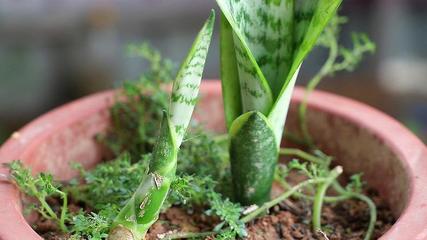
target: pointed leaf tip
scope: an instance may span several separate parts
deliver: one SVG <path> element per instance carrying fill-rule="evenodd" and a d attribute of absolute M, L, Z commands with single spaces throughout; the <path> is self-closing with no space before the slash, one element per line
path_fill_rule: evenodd
<path fill-rule="evenodd" d="M 213 26 L 215 21 L 215 10 L 213 9 L 211 9 L 211 12 L 207 20 L 206 21 L 205 27 L 210 31 L 212 31 L 213 30 Z"/>
<path fill-rule="evenodd" d="M 173 86 L 170 109 L 171 121 L 175 127 L 177 135 L 176 141 L 178 147 L 179 147 L 185 134 L 185 132 L 191 119 L 194 107 L 198 99 L 199 88 L 211 40 L 215 17 L 214 11 L 211 14 L 204 24 L 196 38 L 186 58 L 183 62 L 175 80 Z"/>

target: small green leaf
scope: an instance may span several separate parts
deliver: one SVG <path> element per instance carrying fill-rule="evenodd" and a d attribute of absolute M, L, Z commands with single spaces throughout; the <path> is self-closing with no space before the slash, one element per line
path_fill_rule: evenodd
<path fill-rule="evenodd" d="M 243 237 L 247 235 L 244 223 L 240 219 L 243 209 L 238 203 L 234 203 L 220 194 L 214 191 L 210 191 L 212 192 L 208 193 L 207 200 L 210 206 L 210 209 L 206 211 L 206 215 L 215 215 L 219 217 L 223 222 L 219 224 L 215 227 L 214 231 L 218 231 L 222 228 L 224 224 L 227 224 L 230 229 L 241 237 Z"/>
<path fill-rule="evenodd" d="M 176 142 L 178 147 L 179 147 L 185 134 L 186 129 L 189 123 L 196 103 L 203 71 L 211 39 L 215 18 L 215 12 L 212 10 L 211 14 L 196 38 L 192 46 L 188 55 L 184 61 L 178 73 L 173 85 L 170 110 L 171 116 L 171 120 L 175 127 L 177 134 Z"/>

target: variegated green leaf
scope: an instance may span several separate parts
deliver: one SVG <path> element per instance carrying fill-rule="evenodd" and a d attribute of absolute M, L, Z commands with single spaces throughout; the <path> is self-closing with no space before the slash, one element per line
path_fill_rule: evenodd
<path fill-rule="evenodd" d="M 304 39 L 306 33 L 312 19 L 317 8 L 317 3 L 318 5 L 319 0 L 296 0 L 295 5 L 294 18 L 295 24 L 293 40 L 294 42 L 294 49 L 298 49 L 299 46 Z"/>
<path fill-rule="evenodd" d="M 324 29 L 329 21 L 336 12 L 342 0 L 317 0 L 318 3 L 307 29 L 304 34 L 304 38 L 303 39 L 296 49 L 297 50 L 294 54 L 294 56 L 292 68 L 295 72 L 297 68 L 301 65 L 303 60 L 312 49 L 321 33 Z M 288 76 L 289 80 L 293 74 L 291 72 Z M 304 0 L 307 1 L 314 1 L 312 0 Z"/>
<path fill-rule="evenodd" d="M 233 120 L 230 130 L 231 142 L 230 150 L 233 178 L 234 191 L 241 195 L 247 194 L 251 186 L 258 186 L 261 191 L 252 196 L 243 196 L 239 201 L 246 204 L 263 202 L 268 197 L 270 184 L 264 178 L 259 185 L 255 181 L 257 169 L 261 166 L 260 156 L 253 158 L 259 152 L 266 156 L 273 156 L 280 144 L 291 97 L 298 73 L 304 59 L 312 48 L 329 20 L 334 14 L 342 0 L 216 0 L 229 24 L 222 24 L 223 28 L 221 41 L 222 51 L 221 63 L 223 87 L 232 87 L 232 89 L 223 89 L 225 95 L 224 99 L 226 116 L 228 127 Z M 266 134 L 260 137 L 267 141 L 267 136 L 273 136 L 275 146 L 261 144 L 262 140 L 257 141 L 255 135 L 262 132 Z M 231 94 L 237 94 L 237 82 L 240 86 L 241 102 L 242 110 L 235 102 L 239 99 L 230 99 Z M 273 170 L 264 166 L 261 178 L 273 175 Z M 262 125 L 257 117 L 266 115 L 268 117 Z M 267 161 L 274 165 L 277 159 L 273 157 Z M 231 47 L 234 43 L 234 54 Z M 253 110 L 260 112 L 254 115 Z M 243 114 L 238 116 L 240 110 Z M 231 103 L 235 105 L 226 106 Z"/>
<path fill-rule="evenodd" d="M 213 11 L 196 38 L 196 39 L 187 57 L 184 61 L 175 81 L 172 92 L 170 110 L 173 115 L 171 119 L 166 112 L 164 114 L 159 136 L 154 147 L 148 173 L 141 181 L 140 185 L 115 219 L 113 223 L 111 231 L 108 238 L 110 240 L 133 240 L 144 239 L 146 233 L 150 227 L 158 218 L 160 210 L 169 191 L 171 183 L 175 176 L 177 164 L 177 153 L 190 120 L 196 101 L 205 62 L 211 38 L 215 16 Z"/>
<path fill-rule="evenodd" d="M 197 36 L 189 53 L 180 68 L 173 86 L 170 110 L 171 116 L 171 120 L 175 127 L 177 134 L 177 146 L 180 146 L 186 130 L 190 121 L 197 100 L 199 88 L 206 59 L 211 39 L 215 18 L 214 10 Z"/>
<path fill-rule="evenodd" d="M 265 78 L 274 96 L 277 96 L 285 80 L 285 77 L 290 68 L 292 61 L 293 44 L 292 41 L 294 0 L 247 0 L 243 1 L 239 0 L 217 0 L 221 9 L 233 28 L 235 35 L 236 52 L 243 50 L 247 52 L 239 54 L 246 59 L 254 58 L 255 62 L 254 66 L 262 70 L 260 76 Z M 246 65 L 250 62 L 241 60 L 242 66 L 238 67 L 249 70 L 252 68 Z M 246 76 L 240 76 L 242 80 Z"/>
<path fill-rule="evenodd" d="M 248 52 L 241 41 L 233 33 L 234 44 L 238 69 L 240 90 L 241 94 L 242 106 L 243 113 L 244 112 L 255 110 L 259 111 L 265 114 L 267 114 L 273 102 L 271 91 L 269 87 L 257 65 L 252 62 Z"/>
<path fill-rule="evenodd" d="M 312 50 L 321 32 L 323 31 L 331 17 L 334 15 L 342 0 L 296 0 L 296 8 L 295 17 L 297 24 L 295 45 L 295 49 L 292 67 L 278 97 L 275 102 L 268 117 L 274 126 L 275 135 L 277 139 L 281 139 L 288 109 L 293 89 L 298 73 L 299 69 L 308 53 Z M 302 33 L 303 37 L 298 45 L 298 38 Z M 309 14 L 313 14 L 311 19 Z M 316 6 L 312 5 L 317 2 Z"/>
<path fill-rule="evenodd" d="M 237 67 L 239 79 L 243 112 L 256 110 L 267 114 L 271 107 L 273 100 L 273 95 L 265 76 L 263 72 L 263 68 L 270 69 L 269 59 L 265 60 L 266 64 L 259 65 L 265 55 L 257 54 L 262 52 L 265 49 L 273 50 L 278 48 L 277 43 L 281 41 L 277 38 L 273 39 L 267 45 L 263 45 L 261 40 L 270 35 L 273 36 L 273 31 L 263 33 L 256 35 L 258 31 L 251 31 L 260 27 L 272 29 L 267 25 L 262 25 L 261 18 L 257 16 L 257 8 L 259 4 L 254 3 L 260 1 L 237 1 L 217 0 L 224 16 L 227 20 L 233 30 L 233 39 L 227 39 L 229 45 L 234 45 L 234 49 L 237 62 Z M 279 55 L 274 58 L 279 59 Z M 222 65 L 227 64 L 222 61 Z"/>
<path fill-rule="evenodd" d="M 221 38 L 221 46 L 228 46 L 221 49 L 222 76 L 227 127 L 238 116 L 239 106 L 236 102 L 240 99 L 231 99 L 227 97 L 239 93 L 236 89 L 237 81 L 240 86 L 242 112 L 257 110 L 267 115 L 272 121 L 279 144 L 283 130 L 290 99 L 298 72 L 303 60 L 312 48 L 321 32 L 340 4 L 342 0 L 217 0 L 222 12 L 233 32 L 233 41 L 230 36 L 230 29 L 226 24 L 222 24 L 222 34 L 227 37 Z M 270 89 L 274 97 L 272 102 L 261 93 Z M 230 57 L 235 56 L 236 62 Z M 230 47 L 234 45 L 234 52 Z M 265 82 L 269 84 L 265 88 Z"/>

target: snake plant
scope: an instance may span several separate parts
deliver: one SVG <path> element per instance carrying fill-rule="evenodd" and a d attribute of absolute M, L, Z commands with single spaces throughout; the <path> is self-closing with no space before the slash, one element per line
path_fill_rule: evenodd
<path fill-rule="evenodd" d="M 123 208 L 114 221 L 112 229 L 109 235 L 109 240 L 138 240 L 143 239 L 150 226 L 157 220 L 161 208 L 170 188 L 170 184 L 174 180 L 177 164 L 177 154 L 192 115 L 197 98 L 201 79 L 207 54 L 211 39 L 215 17 L 213 10 L 210 16 L 199 33 L 187 57 L 184 61 L 178 73 L 173 85 L 169 113 L 165 112 L 163 118 L 160 130 L 160 133 L 155 145 L 150 163 L 148 172 L 141 181 L 141 183 L 131 198 Z"/>
<path fill-rule="evenodd" d="M 291 97 L 301 64 L 316 42 L 320 34 L 336 11 L 342 0 L 216 0 L 222 12 L 221 23 L 220 51 L 222 88 L 227 126 L 230 138 L 230 153 L 232 177 L 235 197 L 243 205 L 261 204 L 269 199 L 273 178 L 286 117 Z"/>

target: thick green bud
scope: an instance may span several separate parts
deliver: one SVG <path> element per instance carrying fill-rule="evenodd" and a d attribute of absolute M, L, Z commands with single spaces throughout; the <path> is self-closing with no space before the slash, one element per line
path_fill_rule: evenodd
<path fill-rule="evenodd" d="M 267 119 L 262 113 L 253 111 L 244 114 L 237 118 L 233 123 L 230 130 L 230 153 L 232 177 L 235 197 L 237 201 L 246 206 L 254 204 L 260 205 L 270 199 L 270 193 L 274 176 L 275 167 L 277 163 L 278 155 L 278 150 L 274 133 Z"/>

